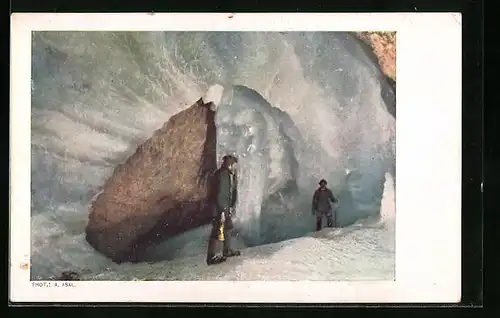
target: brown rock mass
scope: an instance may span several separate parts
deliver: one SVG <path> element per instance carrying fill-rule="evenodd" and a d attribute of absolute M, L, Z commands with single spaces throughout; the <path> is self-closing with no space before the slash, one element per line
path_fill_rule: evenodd
<path fill-rule="evenodd" d="M 359 39 L 363 41 L 372 48 L 373 51 L 376 56 L 381 69 L 384 74 L 394 81 L 396 81 L 396 32 L 357 32 L 356 34 Z"/>
<path fill-rule="evenodd" d="M 86 230 L 86 239 L 95 249 L 116 262 L 141 261 L 141 255 L 148 247 L 164 239 L 208 223 L 211 218 L 211 212 L 208 205 L 209 177 L 217 168 L 216 157 L 216 141 L 215 112 L 210 109 L 211 103 L 205 103 L 201 99 L 189 108 L 171 117 L 163 127 L 155 132 L 152 137 L 145 141 L 126 162 L 117 166 L 112 175 L 106 182 L 101 193 L 91 205 L 89 220 Z"/>
<path fill-rule="evenodd" d="M 356 32 L 355 35 L 360 42 L 362 47 L 374 63 L 378 64 L 382 74 L 391 89 L 387 89 L 386 85 L 382 85 L 382 97 L 385 102 L 387 109 L 392 116 L 396 119 L 396 32 L 380 31 L 370 31 L 368 32 Z"/>

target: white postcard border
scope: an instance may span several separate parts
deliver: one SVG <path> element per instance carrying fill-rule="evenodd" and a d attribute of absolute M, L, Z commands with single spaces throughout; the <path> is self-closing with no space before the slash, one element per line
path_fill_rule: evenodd
<path fill-rule="evenodd" d="M 302 14 L 295 13 L 279 14 L 208 13 L 192 14 L 79 14 L 19 13 L 11 15 L 11 116 L 10 157 L 11 161 L 10 244 L 10 300 L 16 302 L 242 302 L 459 302 L 461 293 L 461 53 L 461 14 L 455 13 Z M 378 30 L 397 31 L 397 120 L 396 253 L 396 282 L 169 282 L 74 282 L 76 287 L 48 288 L 34 287 L 29 277 L 30 249 L 30 134 L 31 30 L 74 30 L 97 31 L 112 30 L 147 31 L 174 30 L 197 31 L 355 31 Z"/>

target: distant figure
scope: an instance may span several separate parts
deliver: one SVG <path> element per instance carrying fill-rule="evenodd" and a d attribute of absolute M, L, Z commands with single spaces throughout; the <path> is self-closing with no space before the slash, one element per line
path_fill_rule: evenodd
<path fill-rule="evenodd" d="M 325 215 L 327 219 L 327 227 L 334 227 L 336 222 L 333 216 L 331 203 L 329 202 L 337 203 L 338 201 L 333 194 L 331 190 L 326 187 L 327 181 L 323 179 L 319 183 L 319 188 L 314 192 L 312 206 L 312 214 L 316 216 L 316 231 L 321 230 L 322 224 L 322 219 Z"/>
<path fill-rule="evenodd" d="M 234 228 L 232 218 L 235 214 L 235 207 L 238 193 L 237 188 L 236 165 L 238 160 L 233 156 L 227 155 L 223 157 L 223 162 L 221 168 L 217 170 L 214 176 L 212 186 L 212 192 L 210 197 L 214 210 L 214 218 L 212 224 L 212 229 L 210 234 L 207 255 L 207 265 L 219 264 L 225 261 L 228 257 L 239 256 L 241 251 L 231 249 L 231 230 Z M 222 240 L 222 254 L 216 254 L 216 248 Z"/>

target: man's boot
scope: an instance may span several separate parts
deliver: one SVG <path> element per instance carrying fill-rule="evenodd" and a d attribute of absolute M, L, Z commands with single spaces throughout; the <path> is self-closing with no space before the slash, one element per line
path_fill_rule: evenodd
<path fill-rule="evenodd" d="M 212 225 L 212 230 L 210 234 L 209 243 L 208 241 L 207 257 L 206 261 L 208 266 L 212 265 L 221 263 L 227 260 L 223 255 L 216 255 L 216 250 L 218 245 L 220 245 L 219 234 L 219 222 L 214 221 Z"/>
<path fill-rule="evenodd" d="M 328 217 L 327 220 L 327 225 L 330 229 L 331 228 L 335 225 L 334 224 L 332 217 Z"/>
<path fill-rule="evenodd" d="M 223 255 L 217 255 L 215 252 L 216 247 L 218 243 L 218 240 L 210 238 L 209 241 L 208 249 L 207 254 L 207 260 L 206 258 L 207 265 L 210 265 L 219 264 L 227 260 Z"/>
<path fill-rule="evenodd" d="M 316 220 L 316 231 L 320 231 L 321 229 L 322 223 L 322 219 L 321 217 L 317 217 Z"/>
<path fill-rule="evenodd" d="M 223 243 L 223 256 L 227 258 L 230 257 L 239 256 L 241 255 L 240 251 L 236 250 L 233 250 L 231 247 L 231 233 L 230 231 L 226 231 Z"/>

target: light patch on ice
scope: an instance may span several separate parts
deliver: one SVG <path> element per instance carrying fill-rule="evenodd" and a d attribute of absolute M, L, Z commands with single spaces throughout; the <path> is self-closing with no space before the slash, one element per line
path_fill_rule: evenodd
<path fill-rule="evenodd" d="M 384 190 L 381 203 L 380 217 L 382 222 L 387 222 L 390 220 L 394 220 L 396 211 L 395 200 L 396 200 L 395 195 L 395 187 L 392 175 L 389 173 L 385 174 L 386 179 L 384 185 Z"/>
<path fill-rule="evenodd" d="M 206 103 L 211 102 L 214 104 L 211 107 L 212 110 L 215 111 L 217 107 L 218 106 L 219 106 L 223 96 L 224 88 L 222 85 L 217 84 L 210 86 L 202 100 Z"/>

